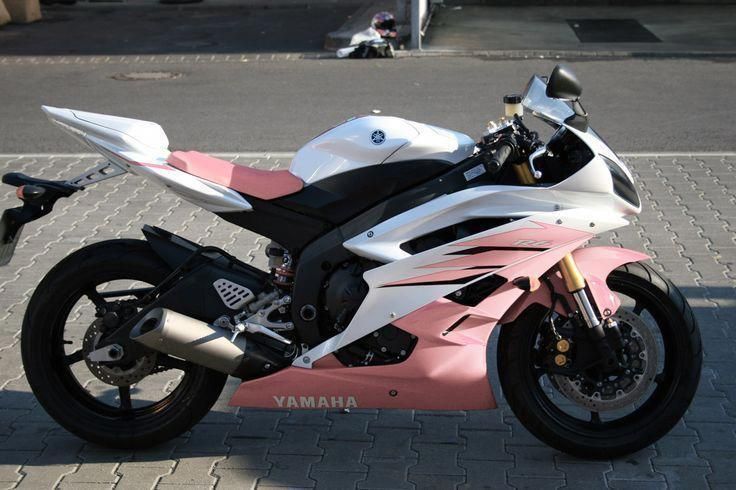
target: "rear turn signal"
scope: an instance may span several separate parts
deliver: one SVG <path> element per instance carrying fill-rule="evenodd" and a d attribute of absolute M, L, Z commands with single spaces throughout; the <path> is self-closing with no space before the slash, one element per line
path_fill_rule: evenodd
<path fill-rule="evenodd" d="M 16 194 L 18 198 L 24 201 L 34 200 L 40 197 L 45 193 L 45 189 L 39 186 L 31 185 L 20 185 L 16 190 Z"/>

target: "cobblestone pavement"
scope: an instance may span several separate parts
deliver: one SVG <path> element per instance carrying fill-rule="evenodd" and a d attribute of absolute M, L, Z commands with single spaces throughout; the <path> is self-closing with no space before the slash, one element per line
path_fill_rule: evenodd
<path fill-rule="evenodd" d="M 190 432 L 162 446 L 135 452 L 109 450 L 85 443 L 56 425 L 35 402 L 22 371 L 18 342 L 20 326 L 28 298 L 41 277 L 62 257 L 88 244 L 108 238 L 141 236 L 138 228 L 147 222 L 202 242 L 219 246 L 259 266 L 264 266 L 263 238 L 228 224 L 131 174 L 106 182 L 59 203 L 55 213 L 28 226 L 11 265 L 0 270 L 0 482 L 4 487 L 43 488 L 137 488 L 174 486 L 233 488 L 306 487 L 333 488 L 560 488 L 734 488 L 736 484 L 736 334 L 732 327 L 736 306 L 734 259 L 736 252 L 736 156 L 693 156 L 638 156 L 628 158 L 640 182 L 644 211 L 633 225 L 601 239 L 622 246 L 649 251 L 657 263 L 684 291 L 695 311 L 704 337 L 706 360 L 699 392 L 684 421 L 656 445 L 626 458 L 611 461 L 587 462 L 566 456 L 543 445 L 525 432 L 503 401 L 497 411 L 447 412 L 356 410 L 348 414 L 336 411 L 266 411 L 229 408 L 226 392 L 210 415 Z M 0 157 L 0 172 L 21 171 L 48 178 L 69 177 L 96 163 L 92 157 Z M 260 158 L 233 157 L 239 162 L 270 169 L 286 162 L 286 157 L 264 155 Z M 13 190 L 5 186 L 0 191 L 0 209 L 15 204 Z"/>

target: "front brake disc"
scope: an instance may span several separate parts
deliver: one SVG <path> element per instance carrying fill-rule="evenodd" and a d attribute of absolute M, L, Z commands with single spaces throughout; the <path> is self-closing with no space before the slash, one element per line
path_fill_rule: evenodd
<path fill-rule="evenodd" d="M 590 411 L 601 412 L 622 409 L 635 403 L 644 395 L 656 376 L 657 366 L 657 344 L 655 338 L 647 324 L 637 315 L 629 311 L 621 309 L 612 317 L 620 326 L 624 339 L 627 365 L 622 373 L 600 380 L 592 381 L 583 376 L 550 375 L 554 387 L 567 398 Z"/>

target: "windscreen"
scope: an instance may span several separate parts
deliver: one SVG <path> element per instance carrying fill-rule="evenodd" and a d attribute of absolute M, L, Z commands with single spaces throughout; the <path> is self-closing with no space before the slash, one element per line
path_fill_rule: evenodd
<path fill-rule="evenodd" d="M 566 119 L 574 114 L 572 108 L 565 102 L 561 100 L 551 98 L 546 95 L 546 91 L 547 85 L 541 78 L 535 75 L 530 80 L 524 92 L 522 103 L 525 108 L 531 111 L 534 115 L 552 123 L 563 124 Z"/>

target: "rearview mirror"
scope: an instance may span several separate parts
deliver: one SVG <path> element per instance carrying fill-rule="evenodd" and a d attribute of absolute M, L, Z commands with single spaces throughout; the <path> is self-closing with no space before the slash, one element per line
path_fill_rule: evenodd
<path fill-rule="evenodd" d="M 577 101 L 580 97 L 582 92 L 582 88 L 580 83 L 576 76 L 571 69 L 563 65 L 556 65 L 549 78 L 546 90 L 546 95 L 552 98 L 573 101 Z"/>

